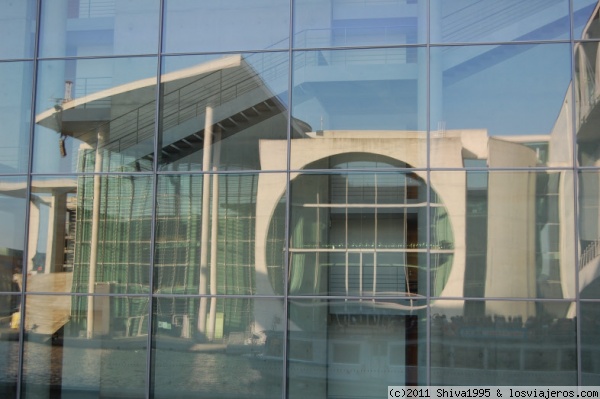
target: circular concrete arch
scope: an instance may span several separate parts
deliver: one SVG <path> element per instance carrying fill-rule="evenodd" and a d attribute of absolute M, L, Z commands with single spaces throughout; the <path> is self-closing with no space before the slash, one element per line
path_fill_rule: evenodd
<path fill-rule="evenodd" d="M 349 154 L 368 154 L 405 165 L 423 165 L 423 153 L 427 140 L 424 135 L 415 137 L 392 134 L 386 137 L 379 135 L 371 136 L 360 131 L 356 137 L 327 138 L 327 137 L 295 139 L 289 142 L 281 140 L 261 140 L 259 144 L 261 168 L 264 171 L 276 171 L 287 163 L 288 149 L 292 155 L 289 161 L 290 172 L 278 172 L 260 173 L 258 183 L 256 205 L 255 263 L 257 295 L 277 295 L 270 281 L 267 263 L 267 244 L 270 225 L 280 199 L 286 196 L 287 179 L 293 180 L 303 172 L 309 165 L 335 156 Z M 426 169 L 409 169 L 429 186 L 443 202 L 448 214 L 454 237 L 454 254 L 451 269 L 443 290 L 439 296 L 459 297 L 463 296 L 465 258 L 466 172 L 455 171 L 446 174 L 431 173 L 429 177 Z M 432 147 L 432 155 L 444 154 L 449 167 L 462 167 L 462 146 L 459 139 L 446 139 Z M 264 308 L 256 311 L 265 315 L 276 314 L 275 309 Z M 257 322 L 261 324 L 260 318 L 257 314 Z M 265 326 L 269 323 L 266 319 Z"/>
<path fill-rule="evenodd" d="M 420 148 L 425 145 L 426 138 L 403 138 L 393 134 L 388 138 L 379 138 L 372 139 L 366 134 L 356 138 L 327 138 L 299 139 L 291 141 L 291 153 L 296 155 L 290 161 L 290 169 L 300 171 L 311 169 L 320 162 L 342 155 L 357 154 L 366 157 L 377 158 L 390 163 L 391 168 L 403 167 L 408 168 L 422 163 Z M 448 286 L 444 290 L 446 295 L 462 296 L 464 275 L 464 233 L 457 234 L 464 231 L 466 178 L 464 172 L 453 172 L 443 175 L 431 173 L 428 186 L 441 198 L 448 213 L 453 232 L 455 253 L 452 271 L 447 281 L 454 286 L 448 294 Z M 266 245 L 270 223 L 280 199 L 284 196 L 287 185 L 287 172 L 260 173 L 257 192 L 256 248 L 257 294 L 274 294 L 271 284 L 258 284 L 259 275 L 267 276 Z M 285 164 L 288 142 L 279 140 L 262 140 L 260 144 L 261 169 L 272 170 L 270 166 Z M 426 170 L 410 170 L 426 183 L 428 179 Z M 460 151 L 456 146 L 453 140 L 449 140 L 446 150 Z M 290 172 L 290 180 L 294 179 L 302 172 Z M 463 264 L 462 273 L 454 266 Z"/>

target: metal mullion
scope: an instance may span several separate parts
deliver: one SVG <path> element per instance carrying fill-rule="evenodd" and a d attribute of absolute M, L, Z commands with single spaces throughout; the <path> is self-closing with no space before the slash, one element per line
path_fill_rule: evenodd
<path fill-rule="evenodd" d="M 31 178 L 34 150 L 35 115 L 37 95 L 38 55 L 40 36 L 41 6 L 41 0 L 36 1 L 35 29 L 32 68 L 31 105 L 30 110 L 29 143 L 27 165 L 26 190 L 25 203 L 25 215 L 23 259 L 20 300 L 19 340 L 18 359 L 18 364 L 16 382 L 16 398 L 20 398 L 22 393 L 24 359 L 24 342 L 25 336 L 24 332 L 25 324 L 26 293 L 27 275 L 27 260 L 29 256 L 28 252 L 29 232 L 30 208 L 32 177 Z"/>
<path fill-rule="evenodd" d="M 431 191 L 430 187 L 431 173 L 431 156 L 430 158 L 431 146 L 431 68 L 431 0 L 425 0 L 426 2 L 426 64 L 426 168 L 426 213 L 425 217 L 426 229 L 426 283 L 426 331 L 425 366 L 426 370 L 425 385 L 431 386 L 431 292 L 430 288 L 431 272 L 430 233 Z"/>
<path fill-rule="evenodd" d="M 287 81 L 288 95 L 287 99 L 289 105 L 286 126 L 287 151 L 286 158 L 286 189 L 285 198 L 286 204 L 285 209 L 284 232 L 284 255 L 283 260 L 284 264 L 283 277 L 283 320 L 284 320 L 282 357 L 283 362 L 282 366 L 281 397 L 285 399 L 288 395 L 288 356 L 289 352 L 288 337 L 288 332 L 290 323 L 289 318 L 289 278 L 291 255 L 290 257 L 291 199 L 291 175 L 290 171 L 291 167 L 291 150 L 292 128 L 293 97 L 292 93 L 293 87 L 293 75 L 294 71 L 293 67 L 294 55 L 293 47 L 294 31 L 294 0 L 289 0 L 289 11 L 288 50 L 288 74 Z"/>
<path fill-rule="evenodd" d="M 152 180 L 153 184 L 152 193 L 152 203 L 151 220 L 149 266 L 148 310 L 147 329 L 146 374 L 145 397 L 148 399 L 152 398 L 153 364 L 153 355 L 152 351 L 154 302 L 153 303 L 154 280 L 155 250 L 156 239 L 158 184 L 158 174 L 156 173 L 159 167 L 159 151 L 161 115 L 161 96 L 162 92 L 161 87 L 162 60 L 161 53 L 162 49 L 164 6 L 164 0 L 159 0 L 159 19 L 158 34 L 157 53 L 155 106 L 154 117 L 154 153 L 152 167 Z"/>
<path fill-rule="evenodd" d="M 107 59 L 144 58 L 148 58 L 155 57 L 157 54 L 115 54 L 99 55 L 77 56 L 72 56 L 66 55 L 64 56 L 38 57 L 36 52 L 36 59 L 43 61 L 75 61 L 84 60 Z"/>
<path fill-rule="evenodd" d="M 582 385 L 581 336 L 581 310 L 579 276 L 579 252 L 578 248 L 579 238 L 579 222 L 578 189 L 579 173 L 577 159 L 577 133 L 576 129 L 577 125 L 576 116 L 577 111 L 576 106 L 575 83 L 575 49 L 574 26 L 574 0 L 569 0 L 569 7 L 570 35 L 570 62 L 571 84 L 571 102 L 570 106 L 571 122 L 571 128 L 572 132 L 571 137 L 572 152 L 571 167 L 573 175 L 573 198 L 574 232 L 573 236 L 574 244 L 574 255 L 575 291 L 576 321 L 576 359 L 577 385 Z"/>

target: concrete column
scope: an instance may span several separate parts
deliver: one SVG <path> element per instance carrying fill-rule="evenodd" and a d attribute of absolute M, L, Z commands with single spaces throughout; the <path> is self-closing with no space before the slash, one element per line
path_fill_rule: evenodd
<path fill-rule="evenodd" d="M 585 52 L 585 48 L 582 46 L 580 46 L 578 55 L 579 63 L 579 108 L 580 112 L 579 115 L 580 120 L 583 118 L 587 117 L 590 110 L 590 95 L 588 87 L 589 78 L 588 74 L 587 65 L 587 56 Z"/>
<path fill-rule="evenodd" d="M 66 205 L 67 195 L 64 193 L 58 193 L 54 192 L 50 198 L 49 205 L 48 232 L 46 250 L 45 269 L 45 273 L 54 273 L 63 271 L 65 243 L 66 229 Z"/>
<path fill-rule="evenodd" d="M 95 291 L 99 236 L 99 224 L 101 201 L 101 187 L 102 177 L 98 173 L 102 171 L 103 157 L 103 152 L 102 148 L 105 142 L 106 136 L 105 132 L 99 130 L 95 159 L 95 168 L 93 197 L 92 214 L 92 227 L 90 249 L 89 274 L 88 283 L 88 297 L 87 320 L 87 338 L 93 338 L 94 328 L 94 298 L 92 295 Z"/>
<path fill-rule="evenodd" d="M 33 194 L 30 203 L 30 213 L 28 245 L 28 252 L 27 250 L 28 257 L 27 261 L 26 270 L 28 272 L 32 271 L 34 266 L 33 263 L 32 258 L 36 255 L 39 238 L 40 220 L 40 211 L 39 206 L 40 206 L 38 197 Z"/>
<path fill-rule="evenodd" d="M 211 106 L 207 106 L 205 116 L 204 140 L 203 155 L 203 166 L 202 170 L 205 174 L 203 176 L 202 208 L 201 221 L 201 236 L 199 290 L 199 295 L 207 295 L 208 267 L 208 245 L 209 225 L 210 221 L 209 217 L 210 209 L 209 203 L 210 197 L 210 175 L 205 172 L 210 172 L 211 162 L 212 141 L 213 109 Z M 202 296 L 200 302 L 197 325 L 200 333 L 206 333 L 207 298 Z"/>
<path fill-rule="evenodd" d="M 219 195 L 219 176 L 216 174 L 212 176 L 212 212 L 211 235 L 210 277 L 210 295 L 212 295 L 210 302 L 208 334 L 208 340 L 214 340 L 214 336 L 216 324 L 216 318 L 217 298 L 213 296 L 217 294 L 217 274 L 218 242 L 218 229 Z M 214 153 L 213 172 L 217 172 L 220 159 L 220 132 L 217 132 L 214 147 Z"/>

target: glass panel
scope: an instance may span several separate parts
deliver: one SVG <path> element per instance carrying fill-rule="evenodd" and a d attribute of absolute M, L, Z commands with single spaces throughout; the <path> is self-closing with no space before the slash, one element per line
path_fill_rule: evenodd
<path fill-rule="evenodd" d="M 575 43 L 575 75 L 574 79 L 576 112 L 577 161 L 580 166 L 589 166 L 594 167 L 598 165 L 598 149 L 600 145 L 600 136 L 597 127 L 600 122 L 600 107 L 598 107 L 600 96 L 600 55 L 599 42 Z"/>
<path fill-rule="evenodd" d="M 21 295 L 0 295 L 0 328 L 2 332 L 0 335 L 0 359 L 3 359 L 0 363 L 0 395 L 4 398 L 16 398 L 17 378 L 19 363 L 19 329 L 21 313 L 20 311 Z"/>
<path fill-rule="evenodd" d="M 368 153 L 390 158 L 388 167 L 426 167 L 426 57 L 425 48 L 405 48 L 315 51 L 298 52 L 294 53 L 293 100 L 293 122 L 291 150 L 291 169 L 302 169 L 308 164 L 339 154 Z M 328 168 L 325 162 L 321 168 Z"/>
<path fill-rule="evenodd" d="M 600 281 L 599 277 L 600 259 L 600 175 L 599 171 L 582 171 L 579 175 L 579 252 L 580 255 L 578 268 L 579 272 L 579 286 L 581 298 L 600 298 Z"/>
<path fill-rule="evenodd" d="M 0 9 L 3 11 L 0 15 L 0 35 L 3 39 L 0 43 L 0 59 L 33 58 L 36 24 L 37 0 L 23 0 L 19 1 L 9 0 L 0 0 Z M 3 72 L 0 76 L 4 76 Z"/>
<path fill-rule="evenodd" d="M 294 11 L 294 47 L 310 47 L 353 46 L 395 44 L 426 43 L 426 8 L 427 2 L 423 0 L 396 0 L 369 2 L 350 0 L 336 0 L 332 1 L 316 0 L 300 0 L 295 2 Z"/>
<path fill-rule="evenodd" d="M 0 173 L 23 173 L 28 171 L 28 153 L 30 130 L 32 83 L 33 72 L 31 62 L 1 62 L 0 67 L 0 119 L 2 123 L 0 127 L 0 161 Z"/>
<path fill-rule="evenodd" d="M 373 300 L 365 301 L 349 300 L 297 299 L 289 304 L 288 363 L 288 390 L 290 398 L 379 398 L 389 385 L 420 385 L 426 382 L 426 301 L 390 300 Z"/>
<path fill-rule="evenodd" d="M 568 166 L 572 164 L 571 135 L 570 48 L 568 44 L 540 44 L 536 45 L 514 45 L 450 47 L 431 48 L 431 165 L 437 167 L 462 167 L 467 159 L 486 160 L 489 167 L 525 167 L 546 166 L 557 167 Z"/>
<path fill-rule="evenodd" d="M 77 296 L 49 295 L 28 295 L 26 303 L 25 333 L 26 339 L 23 356 L 23 375 L 22 398 L 96 398 L 113 397 L 144 398 L 147 372 L 147 345 L 149 301 L 147 297 Z"/>
<path fill-rule="evenodd" d="M 600 307 L 598 302 L 583 302 L 580 304 L 581 330 L 581 353 L 582 385 L 591 385 L 596 386 L 600 385 L 600 330 L 599 326 L 600 318 Z"/>
<path fill-rule="evenodd" d="M 431 172 L 431 186 L 439 196 L 433 199 L 431 214 L 431 241 L 432 292 L 434 296 L 466 297 L 575 298 L 574 235 L 573 173 L 568 171 L 529 172 L 525 171 L 495 172 L 468 171 L 464 172 Z M 449 233 L 455 238 L 453 250 L 446 249 Z"/>
<path fill-rule="evenodd" d="M 452 1 L 436 0 L 431 0 L 431 42 L 436 43 L 479 42 L 495 42 L 570 39 L 569 6 L 569 0 L 506 0 L 502 1 L 492 0 L 456 0 Z"/>
<path fill-rule="evenodd" d="M 163 50 L 170 53 L 177 52 L 204 52 L 253 50 L 287 48 L 289 44 L 289 24 L 290 4 L 289 0 L 261 0 L 252 2 L 241 0 L 224 0 L 217 2 L 212 2 L 181 0 L 165 0 L 165 9 Z M 243 34 L 240 34 L 240 27 L 243 27 Z"/>
<path fill-rule="evenodd" d="M 167 170 L 262 170 L 285 169 L 287 164 L 287 147 L 289 54 L 277 52 L 267 53 L 197 56 L 182 56 L 164 57 L 163 62 L 160 143 L 161 147 L 160 160 L 161 168 Z"/>
<path fill-rule="evenodd" d="M 0 225 L 5 227 L 0 234 L 0 292 L 21 292 L 25 230 L 26 196 L 26 177 L 0 177 Z"/>
<path fill-rule="evenodd" d="M 39 63 L 34 154 L 34 171 L 43 173 L 68 172 L 130 171 L 151 170 L 154 144 L 156 99 L 156 58 L 141 58 L 88 59 L 43 61 Z"/>
<path fill-rule="evenodd" d="M 431 304 L 431 385 L 532 386 L 568 386 L 577 384 L 576 322 L 574 310 L 575 302 L 489 301 L 437 300 Z"/>
<path fill-rule="evenodd" d="M 291 184 L 290 256 L 289 295 L 413 296 L 426 294 L 426 192 L 425 173 L 412 173 L 351 173 L 325 175 L 313 174 L 303 174 L 295 177 Z"/>
<path fill-rule="evenodd" d="M 30 207 L 29 250 L 27 288 L 29 292 L 86 293 L 144 293 L 149 291 L 152 211 L 152 176 L 103 176 L 72 176 L 37 178 L 32 181 L 32 196 Z"/>
<path fill-rule="evenodd" d="M 155 262 L 155 292 L 161 294 L 283 295 L 283 265 L 285 198 L 286 179 L 284 174 L 215 175 L 160 175 L 158 181 L 156 251 Z"/>
<path fill-rule="evenodd" d="M 39 52 L 41 57 L 84 56 L 113 55 L 126 55 L 156 53 L 158 52 L 159 0 L 42 0 L 40 46 Z"/>
<path fill-rule="evenodd" d="M 598 3 L 598 0 L 573 0 L 574 18 L 574 39 L 596 39 L 600 38 L 599 16 L 597 7 Z"/>
<path fill-rule="evenodd" d="M 214 399 L 239 397 L 250 398 L 280 398 L 282 394 L 283 362 L 283 331 L 285 324 L 283 317 L 283 300 L 277 299 L 182 297 L 163 297 L 154 299 L 154 327 L 152 389 L 153 398 L 193 397 Z"/>

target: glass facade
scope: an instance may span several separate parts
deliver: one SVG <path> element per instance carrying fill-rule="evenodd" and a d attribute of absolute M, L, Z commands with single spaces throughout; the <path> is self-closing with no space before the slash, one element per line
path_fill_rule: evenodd
<path fill-rule="evenodd" d="M 390 385 L 600 385 L 600 3 L 596 0 L 225 0 L 217 2 L 183 0 L 0 0 L 0 169 L 0 308 L 0 398 L 382 398 Z"/>

